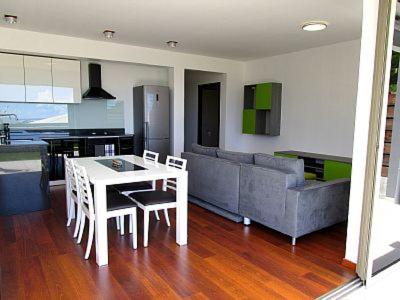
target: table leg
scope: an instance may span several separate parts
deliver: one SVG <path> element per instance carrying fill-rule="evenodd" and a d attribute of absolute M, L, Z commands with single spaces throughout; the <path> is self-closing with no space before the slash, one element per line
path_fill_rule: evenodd
<path fill-rule="evenodd" d="M 180 245 L 187 245 L 187 234 L 188 212 L 188 177 L 186 171 L 183 176 L 178 177 L 176 183 L 177 183 L 176 198 L 177 203 L 176 214 L 176 243 Z"/>
<path fill-rule="evenodd" d="M 106 212 L 107 214 L 106 193 L 106 185 L 102 184 L 96 183 L 94 188 L 95 192 L 94 203 L 95 201 L 95 233 L 96 255 L 96 261 L 99 266 L 108 265 L 108 247 L 107 224 L 107 219 Z"/>

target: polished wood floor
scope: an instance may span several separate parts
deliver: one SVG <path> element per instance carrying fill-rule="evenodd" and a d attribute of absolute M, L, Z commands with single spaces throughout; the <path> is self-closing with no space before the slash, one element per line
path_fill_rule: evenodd
<path fill-rule="evenodd" d="M 169 229 L 163 220 L 156 222 L 155 217 L 151 218 L 149 248 L 142 247 L 142 216 L 139 212 L 139 248 L 135 251 L 131 249 L 131 238 L 128 234 L 122 237 L 118 234 L 113 220 L 109 220 L 109 266 L 98 268 L 95 262 L 95 249 L 87 262 L 83 259 L 85 242 L 78 246 L 72 237 L 73 228 L 66 228 L 64 192 L 63 187 L 52 188 L 52 210 L 0 218 L 0 285 L 1 299 L 84 299 L 165 298 L 227 299 L 231 298 L 250 299 L 301 299 L 314 298 L 321 295 L 354 277 L 354 273 L 341 265 L 341 260 L 344 255 L 346 225 L 340 225 L 300 238 L 296 247 L 292 247 L 288 237 L 259 225 L 253 224 L 249 227 L 234 223 L 194 205 L 189 205 L 189 246 L 180 247 L 176 245 L 174 225 Z M 174 215 L 171 211 L 172 224 L 174 224 Z"/>

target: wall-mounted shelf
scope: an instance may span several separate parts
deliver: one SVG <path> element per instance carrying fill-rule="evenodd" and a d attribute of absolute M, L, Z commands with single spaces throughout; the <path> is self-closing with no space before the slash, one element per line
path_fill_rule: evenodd
<path fill-rule="evenodd" d="M 275 136 L 280 135 L 281 105 L 282 83 L 259 83 L 261 84 L 247 85 L 244 88 L 244 99 L 243 122 L 243 133 L 248 134 L 259 134 Z"/>

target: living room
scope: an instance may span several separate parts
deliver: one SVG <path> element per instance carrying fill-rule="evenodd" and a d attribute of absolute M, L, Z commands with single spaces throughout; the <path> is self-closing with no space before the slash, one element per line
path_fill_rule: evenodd
<path fill-rule="evenodd" d="M 160 85 L 167 87 L 169 94 L 169 147 L 168 155 L 184 159 L 188 173 L 187 191 L 179 178 L 176 196 L 187 206 L 170 206 L 165 216 L 138 214 L 138 234 L 119 234 L 128 224 L 117 220 L 118 231 L 110 221 L 101 223 L 99 228 L 108 232 L 108 244 L 95 233 L 92 250 L 88 247 L 90 232 L 73 220 L 69 227 L 64 227 L 69 214 L 67 185 L 50 186 L 50 208 L 42 211 L 1 217 L 4 248 L 1 253 L 2 282 L 1 291 L 8 297 L 56 297 L 62 293 L 71 297 L 175 297 L 236 298 L 249 297 L 316 298 L 358 277 L 356 271 L 360 217 L 362 178 L 357 176 L 365 166 L 360 141 L 366 139 L 367 112 L 360 101 L 360 76 L 362 45 L 363 1 L 309 1 L 305 3 L 262 1 L 210 4 L 173 1 L 164 9 L 159 1 L 114 4 L 104 19 L 98 18 L 110 4 L 79 3 L 62 3 L 59 8 L 48 0 L 39 3 L 46 8 L 42 10 L 22 1 L 5 1 L 0 6 L 5 21 L 0 26 L 0 51 L 5 54 L 72 60 L 87 68 L 87 61 L 102 64 L 104 86 L 112 95 L 120 89 L 125 91 L 122 97 L 117 94 L 124 107 L 123 134 L 139 137 L 135 130 L 135 108 L 130 104 L 132 87 Z M 108 185 L 122 184 L 123 179 L 104 170 L 107 180 L 88 177 L 95 186 L 93 193 L 94 203 L 106 200 L 97 194 Z M 88 169 L 100 170 L 83 157 L 76 160 Z M 82 245 L 74 243 L 75 228 L 81 230 Z M 154 12 L 157 21 L 149 24 L 148 19 Z M 131 244 L 139 238 L 137 249 L 132 251 Z M 142 181 L 155 180 L 156 169 L 153 175 Z M 160 180 L 152 188 L 162 189 Z M 106 66 L 115 66 L 112 75 Z M 202 13 L 208 17 L 208 23 L 201 18 Z M 234 22 L 244 15 L 243 22 Z"/>

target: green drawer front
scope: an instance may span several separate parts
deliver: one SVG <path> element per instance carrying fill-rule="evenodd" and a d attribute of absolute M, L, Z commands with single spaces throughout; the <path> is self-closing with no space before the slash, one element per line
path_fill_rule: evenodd
<path fill-rule="evenodd" d="M 340 162 L 336 161 L 326 160 L 324 162 L 324 180 L 328 180 L 326 181 L 337 179 L 347 178 L 351 179 L 351 171 L 352 165 L 349 163 Z"/>
<path fill-rule="evenodd" d="M 289 154 L 277 152 L 276 153 L 275 151 L 274 156 L 279 157 L 294 158 L 296 158 L 297 160 L 298 156 L 293 154 Z"/>
<path fill-rule="evenodd" d="M 264 83 L 262 84 L 257 84 L 256 87 L 256 106 L 255 104 L 256 109 L 271 109 L 272 105 L 272 83 Z"/>
<path fill-rule="evenodd" d="M 245 109 L 243 112 L 243 133 L 248 134 L 255 134 L 256 132 L 256 110 L 252 109 Z"/>

